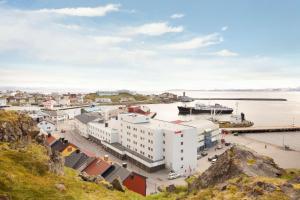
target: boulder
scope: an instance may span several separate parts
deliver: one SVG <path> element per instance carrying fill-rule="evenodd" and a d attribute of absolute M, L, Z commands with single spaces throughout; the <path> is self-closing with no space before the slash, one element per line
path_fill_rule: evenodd
<path fill-rule="evenodd" d="M 168 186 L 167 185 L 166 190 L 167 192 L 172 193 L 176 191 L 176 186 L 173 184 L 172 184 Z"/>
<path fill-rule="evenodd" d="M 67 191 L 66 190 L 66 188 L 64 184 L 58 183 L 60 184 L 55 184 L 55 188 L 61 192 Z"/>
<path fill-rule="evenodd" d="M 119 191 L 124 192 L 125 192 L 125 189 L 123 185 L 121 180 L 118 178 L 117 178 L 113 180 L 111 184 L 112 184 L 113 188 Z"/>
<path fill-rule="evenodd" d="M 51 150 L 47 150 L 51 152 L 50 153 L 49 157 L 50 157 L 48 165 L 49 171 L 55 174 L 60 175 L 64 175 L 64 159 L 60 154 L 60 153 L 56 151 L 52 152 Z"/>

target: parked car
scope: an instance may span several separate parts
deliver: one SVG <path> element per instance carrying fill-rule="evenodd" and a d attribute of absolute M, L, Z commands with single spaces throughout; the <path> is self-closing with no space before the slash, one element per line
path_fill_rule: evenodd
<path fill-rule="evenodd" d="M 170 172 L 168 176 L 168 179 L 171 180 L 181 177 L 181 175 L 173 172 Z"/>
<path fill-rule="evenodd" d="M 214 164 L 217 160 L 217 158 L 215 158 L 211 160 L 211 163 Z"/>
<path fill-rule="evenodd" d="M 237 136 L 240 134 L 237 132 L 236 132 L 232 135 Z"/>
<path fill-rule="evenodd" d="M 230 146 L 232 144 L 230 142 L 226 142 L 225 145 L 226 146 Z"/>
<path fill-rule="evenodd" d="M 221 145 L 218 145 L 217 148 L 219 150 L 223 148 Z"/>
<path fill-rule="evenodd" d="M 206 155 L 207 157 L 208 153 L 204 151 L 202 153 L 201 151 L 201 156 L 205 157 Z"/>
<path fill-rule="evenodd" d="M 197 155 L 197 160 L 201 159 L 203 157 L 201 155 Z"/>
<path fill-rule="evenodd" d="M 210 162 L 215 159 L 218 159 L 218 155 L 215 155 L 211 157 L 208 157 L 208 161 L 210 161 Z"/>
<path fill-rule="evenodd" d="M 63 129 L 61 129 L 61 133 L 65 133 L 66 131 Z"/>

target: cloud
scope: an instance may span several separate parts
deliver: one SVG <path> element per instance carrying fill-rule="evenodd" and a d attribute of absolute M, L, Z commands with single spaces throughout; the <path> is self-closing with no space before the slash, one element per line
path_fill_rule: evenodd
<path fill-rule="evenodd" d="M 222 31 L 226 31 L 228 28 L 228 26 L 223 26 L 221 29 Z"/>
<path fill-rule="evenodd" d="M 181 13 L 176 13 L 172 15 L 169 17 L 173 19 L 183 18 L 185 15 Z"/>
<path fill-rule="evenodd" d="M 90 17 L 99 17 L 104 16 L 111 12 L 118 12 L 121 5 L 119 4 L 108 4 L 104 6 L 94 7 L 87 7 L 69 8 L 49 9 L 41 9 L 36 11 L 36 12 L 43 13 L 51 13 L 70 16 Z"/>
<path fill-rule="evenodd" d="M 217 44 L 221 43 L 223 40 L 223 38 L 218 33 L 214 33 L 201 37 L 196 37 L 192 39 L 187 41 L 174 43 L 165 45 L 162 47 L 164 48 L 178 50 L 189 50 L 201 48 Z"/>
<path fill-rule="evenodd" d="M 229 57 L 238 56 L 239 54 L 235 52 L 229 51 L 231 50 L 224 49 L 223 50 L 213 53 L 213 55 L 225 57 Z"/>
<path fill-rule="evenodd" d="M 168 33 L 176 33 L 183 32 L 184 28 L 181 26 L 171 26 L 167 24 L 169 23 L 163 22 L 159 22 L 155 23 L 150 23 L 146 24 L 136 27 L 132 27 L 128 29 L 129 34 L 134 34 L 132 35 L 139 34 L 140 34 L 152 36 L 159 36 Z"/>
<path fill-rule="evenodd" d="M 119 44 L 125 42 L 130 42 L 131 40 L 131 38 L 122 37 L 114 36 L 95 36 L 97 37 L 93 37 L 97 44 L 106 45 L 110 45 Z"/>

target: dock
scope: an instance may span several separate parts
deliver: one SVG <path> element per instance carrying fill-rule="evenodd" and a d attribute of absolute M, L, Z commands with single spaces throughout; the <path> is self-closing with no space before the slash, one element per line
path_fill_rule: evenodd
<path fill-rule="evenodd" d="M 194 100 L 228 100 L 243 101 L 287 101 L 287 99 L 281 98 L 191 98 Z"/>
<path fill-rule="evenodd" d="M 278 127 L 274 126 L 276 127 L 255 127 L 237 128 L 221 128 L 222 132 L 235 133 L 243 134 L 248 133 L 261 133 L 278 132 L 300 132 L 300 126 L 286 126 Z"/>

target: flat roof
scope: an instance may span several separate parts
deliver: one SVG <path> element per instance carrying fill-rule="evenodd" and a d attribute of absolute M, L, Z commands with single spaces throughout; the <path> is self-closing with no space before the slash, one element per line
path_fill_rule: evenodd
<path fill-rule="evenodd" d="M 129 114 L 120 114 L 129 116 L 127 115 L 134 117 L 134 115 L 141 117 L 141 116 L 149 118 L 147 121 L 148 122 L 135 123 L 129 122 L 131 121 L 122 120 L 128 123 L 134 124 L 135 126 L 139 126 L 154 129 L 165 129 L 173 131 L 178 131 L 192 129 L 196 127 L 194 127 L 189 125 L 181 124 L 177 124 L 170 122 L 157 119 L 151 119 L 148 117 L 143 115 L 135 114 L 137 113 L 132 114 L 133 113 Z"/>

